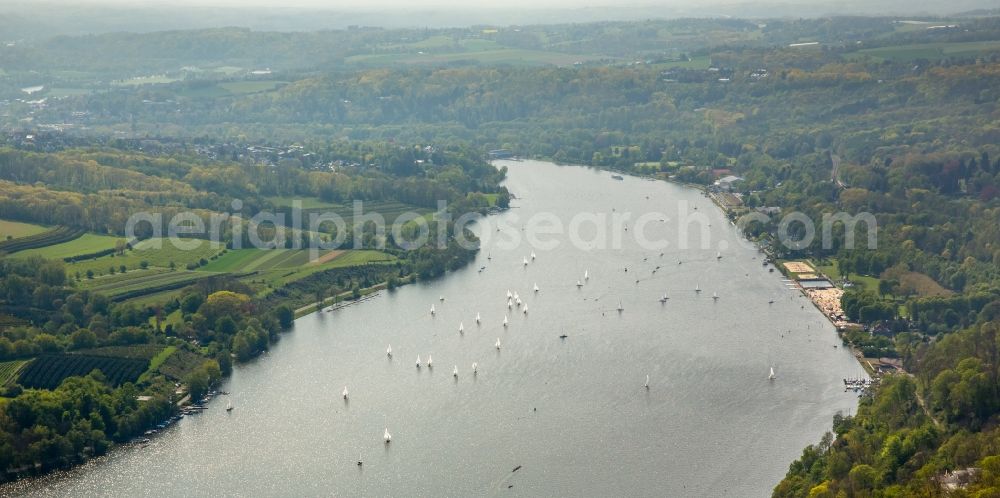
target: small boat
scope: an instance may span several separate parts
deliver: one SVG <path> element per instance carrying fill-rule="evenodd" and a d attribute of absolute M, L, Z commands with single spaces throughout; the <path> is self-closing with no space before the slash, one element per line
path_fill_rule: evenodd
<path fill-rule="evenodd" d="M 774 299 L 770 299 L 768 302 L 768 304 L 772 304 L 774 303 Z"/>
<path fill-rule="evenodd" d="M 344 400 L 348 399 L 348 394 L 349 394 L 347 386 L 345 386 L 342 392 L 342 396 Z"/>
<path fill-rule="evenodd" d="M 719 297 L 716 292 L 713 292 L 713 300 L 718 300 L 719 298 Z"/>
<path fill-rule="evenodd" d="M 430 309 L 430 313 L 431 315 L 435 315 L 435 308 L 433 304 Z"/>
<path fill-rule="evenodd" d="M 509 299 L 513 297 L 513 296 L 512 292 L 508 289 L 506 293 L 506 297 Z"/>
<path fill-rule="evenodd" d="M 644 386 L 646 389 L 649 389 L 649 376 L 647 373 L 645 381 Z"/>
<path fill-rule="evenodd" d="M 503 323 L 503 327 L 507 327 L 508 325 L 508 318 L 506 314 L 504 317 Z"/>
<path fill-rule="evenodd" d="M 501 346 L 501 342 L 499 336 L 495 344 L 495 348 L 498 350 L 500 350 Z"/>
<path fill-rule="evenodd" d="M 533 287 L 533 290 L 536 294 L 540 290 L 536 282 Z"/>
<path fill-rule="evenodd" d="M 700 293 L 701 291 L 700 286 L 696 285 L 695 293 L 696 291 L 696 293 Z"/>
<path fill-rule="evenodd" d="M 717 252 L 716 258 L 719 259 L 723 258 L 722 257 L 721 252 Z"/>
<path fill-rule="evenodd" d="M 392 437 L 387 428 L 386 428 L 383 435 L 384 442 L 387 444 L 391 442 Z"/>
<path fill-rule="evenodd" d="M 475 320 L 478 325 L 481 321 L 481 318 L 479 313 L 477 311 L 477 314 Z"/>
<path fill-rule="evenodd" d="M 226 410 L 227 412 L 231 412 L 233 410 L 233 406 L 231 402 L 232 401 L 229 401 Z M 346 394 L 345 397 L 346 399 Z"/>
<path fill-rule="evenodd" d="M 464 333 L 464 324 L 460 322 L 460 324 L 458 330 L 460 333 Z"/>
<path fill-rule="evenodd" d="M 768 378 L 770 380 L 774 380 L 776 377 L 773 367 L 772 368 L 771 366 L 770 371 Z"/>
<path fill-rule="evenodd" d="M 519 294 L 515 291 L 513 295 L 513 299 L 516 301 L 520 301 Z"/>
<path fill-rule="evenodd" d="M 620 300 L 619 301 L 617 309 L 618 312 L 622 312 L 624 309 L 622 304 Z"/>
<path fill-rule="evenodd" d="M 536 259 L 536 255 L 534 251 L 532 251 L 530 256 L 532 260 L 534 260 Z"/>
<path fill-rule="evenodd" d="M 587 280 L 589 280 L 589 270 L 585 270 L 584 278 L 585 282 Z"/>
<path fill-rule="evenodd" d="M 666 293 L 664 293 L 662 297 L 661 297 L 659 301 L 662 303 L 664 303 L 669 299 Z"/>
<path fill-rule="evenodd" d="M 430 355 L 428 355 L 428 359 L 426 364 L 428 368 L 432 368 L 433 367 L 433 363 L 432 356 Z"/>
<path fill-rule="evenodd" d="M 453 377 L 457 378 L 458 376 L 458 369 L 456 364 L 453 369 Z"/>
<path fill-rule="evenodd" d="M 507 304 L 508 309 L 512 309 L 513 305 L 513 303 L 511 299 L 508 299 Z"/>
<path fill-rule="evenodd" d="M 439 301 L 444 302 L 442 301 L 446 301 L 445 300 L 444 296 L 440 296 L 439 299 Z"/>
<path fill-rule="evenodd" d="M 391 358 L 392 356 L 392 352 L 391 345 L 392 344 L 388 345 L 386 352 L 387 353 L 387 357 Z"/>
<path fill-rule="evenodd" d="M 579 281 L 581 280 L 577 280 L 576 282 L 576 286 L 579 288 L 580 286 L 581 288 L 583 284 Z"/>
<path fill-rule="evenodd" d="M 515 303 L 519 308 L 523 303 L 520 298 L 517 298 L 515 302 Z"/>
<path fill-rule="evenodd" d="M 472 370 L 473 374 L 476 374 L 478 370 L 478 364 L 477 362 L 473 362 L 472 365 Z"/>
<path fill-rule="evenodd" d="M 492 259 L 491 254 L 491 252 L 489 252 L 488 255 L 488 260 L 491 260 Z"/>
<path fill-rule="evenodd" d="M 523 310 L 522 310 L 525 315 L 528 313 L 528 307 L 525 303 Z"/>
<path fill-rule="evenodd" d="M 526 266 L 529 264 L 528 260 L 527 258 L 523 258 L 523 265 Z"/>

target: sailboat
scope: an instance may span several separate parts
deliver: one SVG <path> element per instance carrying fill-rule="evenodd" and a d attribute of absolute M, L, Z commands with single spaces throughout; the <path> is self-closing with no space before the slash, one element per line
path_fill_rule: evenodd
<path fill-rule="evenodd" d="M 770 372 L 768 378 L 770 380 L 774 380 L 776 377 L 773 367 L 770 367 Z"/>
<path fill-rule="evenodd" d="M 232 401 L 229 401 L 226 410 L 227 412 L 231 412 L 233 410 L 233 406 L 231 402 Z M 346 396 L 345 394 L 345 398 L 346 400 Z"/>
<path fill-rule="evenodd" d="M 532 260 L 536 259 L 536 255 L 534 251 L 532 251 L 530 256 Z"/>
<path fill-rule="evenodd" d="M 661 298 L 660 297 L 660 302 L 663 303 L 664 303 L 669 299 L 666 293 L 665 292 Z"/>
<path fill-rule="evenodd" d="M 390 443 L 392 437 L 387 428 L 386 427 L 383 436 L 383 438 L 386 444 Z"/>
<path fill-rule="evenodd" d="M 459 326 L 458 330 L 460 333 L 464 333 L 464 324 L 460 322 L 460 326 Z"/>
<path fill-rule="evenodd" d="M 433 364 L 432 356 L 430 355 L 428 355 L 428 359 L 426 364 L 428 368 L 432 368 L 433 367 L 432 363 Z"/>
<path fill-rule="evenodd" d="M 499 336 L 495 344 L 495 348 L 498 350 L 500 350 L 501 346 L 501 342 Z"/>
<path fill-rule="evenodd" d="M 576 285 L 579 289 L 580 286 L 581 288 L 583 284 L 582 284 L 580 280 L 578 280 L 576 281 Z"/>
<path fill-rule="evenodd" d="M 536 282 L 533 287 L 533 290 L 536 294 L 540 290 Z"/>
<path fill-rule="evenodd" d="M 418 355 L 416 359 L 416 368 L 420 368 L 422 363 L 421 360 L 420 356 Z"/>
<path fill-rule="evenodd" d="M 477 362 L 473 362 L 472 365 L 472 370 L 473 374 L 476 374 L 478 369 L 478 364 Z"/>
<path fill-rule="evenodd" d="M 439 301 L 443 302 L 445 299 L 443 295 L 439 297 Z"/>
<path fill-rule="evenodd" d="M 618 306 L 617 309 L 618 312 L 622 312 L 624 309 L 621 301 L 619 300 Z"/>
<path fill-rule="evenodd" d="M 516 301 L 520 301 L 519 295 L 517 291 L 515 291 L 513 295 L 513 299 Z"/>
<path fill-rule="evenodd" d="M 719 259 L 723 258 L 722 257 L 721 252 L 717 252 L 716 258 Z"/>
<path fill-rule="evenodd" d="M 512 309 L 513 305 L 513 303 L 511 299 L 508 299 L 507 304 L 508 309 Z"/>
<path fill-rule="evenodd" d="M 503 323 L 503 327 L 505 327 L 505 329 L 508 325 L 508 318 L 506 314 L 504 317 Z"/>
<path fill-rule="evenodd" d="M 650 379 L 648 374 L 647 373 L 645 381 L 644 386 L 646 389 L 649 389 L 649 381 Z"/>
<path fill-rule="evenodd" d="M 481 318 L 479 313 L 477 311 L 477 314 L 475 320 L 478 325 L 481 321 Z"/>
<path fill-rule="evenodd" d="M 456 364 L 453 369 L 453 377 L 457 378 L 458 376 L 458 369 Z"/>
<path fill-rule="evenodd" d="M 435 308 L 433 304 L 432 305 L 430 309 L 430 313 L 431 315 L 435 315 Z"/>
<path fill-rule="evenodd" d="M 589 280 L 589 270 L 585 270 L 584 281 Z"/>
<path fill-rule="evenodd" d="M 695 292 L 698 293 L 702 292 L 701 291 L 700 287 L 701 286 L 697 285 L 696 286 Z"/>
<path fill-rule="evenodd" d="M 344 400 L 348 399 L 348 394 L 349 394 L 347 386 L 345 386 L 342 392 L 342 396 Z"/>
<path fill-rule="evenodd" d="M 523 265 L 526 266 L 529 264 L 528 260 L 527 258 L 523 258 Z"/>
<path fill-rule="evenodd" d="M 523 314 L 525 314 L 525 316 L 528 312 L 528 307 L 525 303 L 523 310 Z"/>
<path fill-rule="evenodd" d="M 718 292 L 713 292 L 713 299 L 718 301 L 719 297 L 717 293 Z"/>
<path fill-rule="evenodd" d="M 520 307 L 523 303 L 520 298 L 517 298 L 515 302 L 518 307 Z"/>
<path fill-rule="evenodd" d="M 506 296 L 509 300 L 513 296 L 510 290 L 508 289 L 506 293 Z"/>
<path fill-rule="evenodd" d="M 392 356 L 392 352 L 391 345 L 392 344 L 388 345 L 386 352 L 387 353 L 387 357 L 391 358 Z"/>
<path fill-rule="evenodd" d="M 491 252 L 489 252 L 488 255 L 488 260 L 491 260 L 492 259 Z"/>

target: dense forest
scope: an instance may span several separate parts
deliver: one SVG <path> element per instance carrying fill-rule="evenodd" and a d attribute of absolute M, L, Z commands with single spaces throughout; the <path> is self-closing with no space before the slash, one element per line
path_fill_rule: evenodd
<path fill-rule="evenodd" d="M 776 496 L 940 496 L 955 472 L 968 478 L 948 491 L 951 496 L 997 496 L 1000 482 L 998 323 L 1000 310 L 1000 17 L 959 16 L 908 21 L 861 17 L 757 20 L 711 19 L 426 30 L 351 29 L 304 33 L 263 32 L 237 28 L 60 37 L 17 44 L 0 53 L 6 148 L 0 149 L 0 218 L 67 228 L 35 238 L 52 241 L 73 237 L 76 230 L 121 237 L 127 213 L 154 207 L 168 213 L 191 210 L 206 218 L 241 200 L 245 213 L 288 209 L 288 198 L 306 198 L 321 208 L 340 209 L 355 200 L 428 212 L 445 199 L 454 214 L 505 208 L 511 196 L 500 184 L 505 173 L 483 161 L 490 150 L 604 168 L 710 188 L 721 176 L 738 176 L 731 193 L 740 201 L 728 214 L 769 213 L 745 230 L 775 258 L 810 258 L 845 289 L 841 305 L 852 326 L 841 337 L 865 356 L 898 359 L 904 371 L 886 376 L 853 416 L 836 416 L 831 434 L 806 450 L 774 492 Z M 286 277 L 233 274 L 202 279 L 198 272 L 221 268 L 237 253 L 231 246 L 186 263 L 197 281 L 157 277 L 171 297 L 153 305 L 103 297 L 97 282 L 137 271 L 126 264 L 4 258 L 2 268 L 5 312 L 15 321 L 1 330 L 0 357 L 16 359 L 141 344 L 175 344 L 206 361 L 185 374 L 192 391 L 202 391 L 229 368 L 230 359 L 245 360 L 264 350 L 303 305 L 360 297 L 366 289 L 435 276 L 466 262 L 471 253 L 454 245 L 413 250 L 363 231 L 359 248 L 380 252 L 364 263 Z M 148 418 L 132 405 L 118 407 L 99 424 L 82 409 L 76 417 L 92 425 L 51 427 L 42 415 L 1 417 L 11 450 L 0 451 L 0 467 L 63 463 L 134 435 Z M 836 225 L 831 238 L 791 248 L 776 241 L 782 213 L 796 211 L 820 220 L 825 213 L 871 214 L 877 222 L 877 247 L 851 247 L 843 224 Z M 50 394 L 75 399 L 85 392 L 113 405 L 120 390 L 94 374 L 64 383 Z M 50 393 L 11 384 L 9 408 L 40 410 Z M 853 235 L 862 242 L 873 228 L 861 224 Z M 325 238 L 336 233 L 291 233 L 290 237 Z M 179 274 L 172 259 L 157 270 Z M 158 383 L 148 380 L 141 387 L 156 394 Z"/>

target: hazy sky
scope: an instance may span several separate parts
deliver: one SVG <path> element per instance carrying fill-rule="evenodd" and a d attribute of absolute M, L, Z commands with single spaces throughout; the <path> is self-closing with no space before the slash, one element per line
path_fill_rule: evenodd
<path fill-rule="evenodd" d="M 387 7 L 415 10 L 428 7 L 435 8 L 445 7 L 466 10 L 471 8 L 508 9 L 512 7 L 565 8 L 604 6 L 637 6 L 648 7 L 659 6 L 671 8 L 699 7 L 707 5 L 729 5 L 750 3 L 756 0 L 578 0 L 463 0 L 459 2 L 444 0 L 273 0 L 68 0 L 63 0 L 58 3 L 76 4 L 115 5 L 135 7 L 145 5 L 174 5 L 244 7 L 271 7 L 324 8 L 340 10 L 371 10 Z M 829 3 L 821 0 L 783 0 L 773 1 L 763 0 L 767 3 L 805 4 L 812 3 L 816 4 Z"/>

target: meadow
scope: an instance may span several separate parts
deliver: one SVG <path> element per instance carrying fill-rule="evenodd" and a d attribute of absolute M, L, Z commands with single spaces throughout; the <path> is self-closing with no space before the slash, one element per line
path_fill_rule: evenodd
<path fill-rule="evenodd" d="M 44 232 L 48 229 L 43 226 L 39 225 L 19 222 L 6 220 L 0 220 L 0 240 L 5 240 L 9 238 L 14 239 L 39 234 Z"/>

